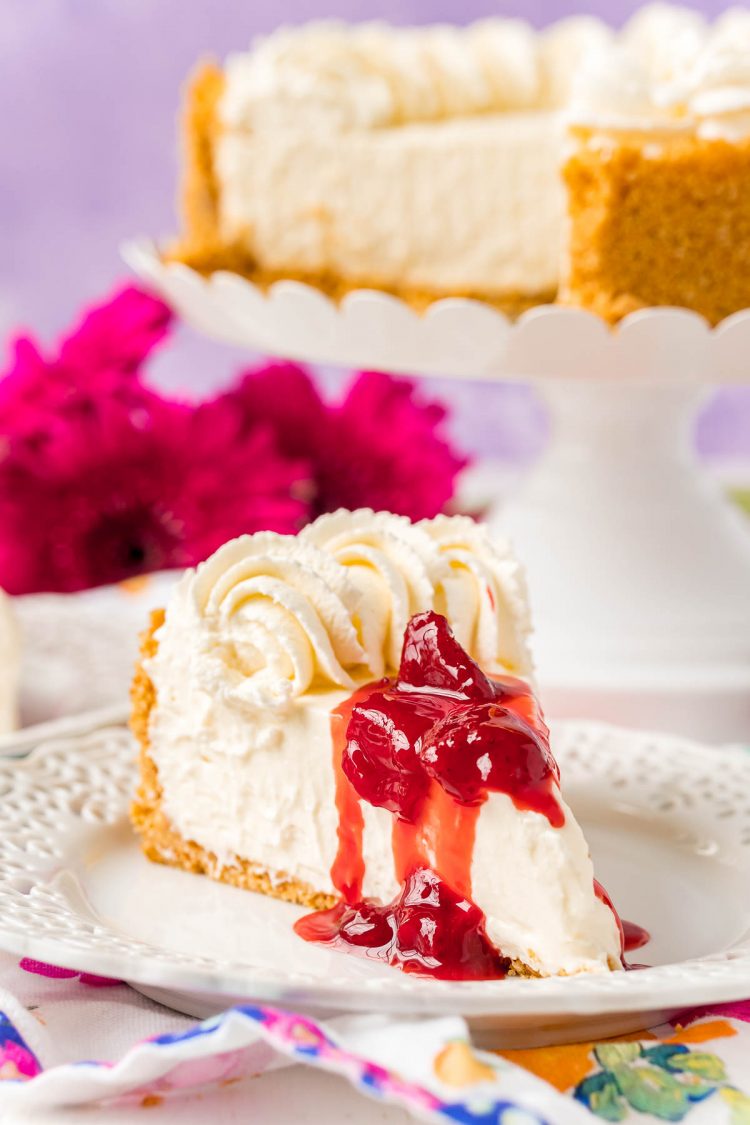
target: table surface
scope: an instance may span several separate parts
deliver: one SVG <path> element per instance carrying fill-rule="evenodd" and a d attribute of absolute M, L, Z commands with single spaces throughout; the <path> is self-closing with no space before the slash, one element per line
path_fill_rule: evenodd
<path fill-rule="evenodd" d="M 240 1081 L 218 1092 L 166 1099 L 159 1104 L 145 1106 L 140 1102 L 117 1106 L 62 1110 L 39 1110 L 32 1114 L 26 1109 L 6 1109 L 0 1091 L 0 1119 L 4 1125 L 143 1125 L 203 1125 L 209 1122 L 242 1125 L 252 1121 L 270 1125 L 318 1125 L 326 1121 L 340 1125 L 355 1121 L 359 1125 L 405 1125 L 413 1119 L 403 1110 L 376 1103 L 355 1092 L 344 1079 L 299 1065 Z"/>

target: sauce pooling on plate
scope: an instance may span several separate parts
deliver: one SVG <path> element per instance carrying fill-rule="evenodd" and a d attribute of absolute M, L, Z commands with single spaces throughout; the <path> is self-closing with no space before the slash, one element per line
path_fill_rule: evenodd
<path fill-rule="evenodd" d="M 294 925 L 297 933 L 307 940 L 335 946 L 394 965 L 405 971 L 449 980 L 502 978 L 512 969 L 511 960 L 489 940 L 483 912 L 472 899 L 471 875 L 477 819 L 490 792 L 505 793 L 518 809 L 544 815 L 554 829 L 563 826 L 566 817 L 558 798 L 559 772 L 549 747 L 549 733 L 528 684 L 514 678 L 489 679 L 456 641 L 444 617 L 428 611 L 412 618 L 406 632 L 398 677 L 362 687 L 331 715 L 338 818 L 338 851 L 330 874 L 340 897 L 335 907 L 305 916 Z M 394 868 L 401 891 L 387 905 L 364 897 L 363 816 L 362 801 L 393 813 L 392 845 Z M 604 891 L 600 896 L 618 917 Z"/>

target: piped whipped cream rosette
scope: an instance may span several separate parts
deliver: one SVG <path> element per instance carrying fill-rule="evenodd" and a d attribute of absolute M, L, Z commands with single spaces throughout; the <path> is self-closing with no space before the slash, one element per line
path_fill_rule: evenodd
<path fill-rule="evenodd" d="M 227 63 L 228 95 L 222 106 L 223 121 L 230 127 L 263 128 L 305 118 L 320 129 L 382 128 L 405 122 L 427 121 L 533 107 L 541 97 L 542 75 L 535 34 L 529 25 L 520 20 L 488 21 L 478 22 L 465 30 L 447 26 L 395 29 L 380 23 L 366 23 L 355 28 L 333 21 L 320 21 L 303 29 L 283 29 L 256 43 L 251 59 L 242 53 L 230 57 Z"/>
<path fill-rule="evenodd" d="M 312 543 L 333 557 L 362 595 L 358 615 L 363 645 L 367 652 L 371 673 L 376 678 L 398 665 L 404 632 L 410 616 L 433 607 L 447 569 L 437 549 L 424 529 L 405 518 L 386 513 L 374 513 L 366 509 L 354 512 L 339 512 L 322 516 L 301 533 L 301 538 Z"/>
<path fill-rule="evenodd" d="M 248 708 L 279 710 L 318 680 L 348 688 L 355 686 L 349 670 L 367 666 L 367 653 L 359 642 L 354 623 L 361 595 L 343 570 L 327 555 L 293 536 L 264 533 L 237 539 L 227 544 L 183 584 L 193 607 L 195 625 L 207 638 L 206 654 L 211 676 L 220 672 L 232 681 L 227 695 Z"/>
<path fill-rule="evenodd" d="M 451 979 L 603 971 L 619 967 L 623 946 L 616 913 L 597 887 L 584 836 L 562 796 L 546 727 L 530 687 L 529 616 L 523 576 L 508 547 L 469 518 L 441 517 L 415 524 L 403 517 L 363 510 L 325 515 L 295 537 L 261 533 L 231 541 L 183 579 L 145 642 L 143 663 L 136 676 L 134 726 L 141 743 L 141 782 L 132 815 L 149 857 L 316 909 L 298 933 L 405 969 Z"/>
<path fill-rule="evenodd" d="M 376 679 L 398 667 L 405 629 L 412 615 L 432 608 L 444 613 L 466 649 L 493 670 L 529 675 L 532 667 L 526 642 L 530 627 L 527 614 L 518 612 L 525 604 L 525 591 L 518 563 L 491 541 L 488 531 L 469 519 L 439 517 L 415 525 L 404 517 L 364 510 L 323 515 L 296 537 L 264 532 L 230 541 L 180 583 L 167 616 L 179 618 L 179 625 L 169 630 L 170 660 L 191 658 L 186 674 L 204 691 L 211 692 L 219 685 L 222 699 L 247 711 L 283 713 L 292 701 L 316 684 L 352 689 L 358 681 Z"/>
<path fill-rule="evenodd" d="M 642 10 L 627 25 L 622 35 L 605 47 L 588 55 L 572 87 L 572 99 L 566 116 L 571 123 L 587 127 L 636 132 L 693 133 L 703 138 L 736 140 L 750 135 L 750 12 L 740 8 L 730 9 L 711 26 L 695 11 L 659 3 Z"/>

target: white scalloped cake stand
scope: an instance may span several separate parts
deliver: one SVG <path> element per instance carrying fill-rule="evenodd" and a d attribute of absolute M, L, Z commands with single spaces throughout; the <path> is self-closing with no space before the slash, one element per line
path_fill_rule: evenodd
<path fill-rule="evenodd" d="M 533 309 L 514 322 L 488 306 L 459 298 L 438 301 L 420 316 L 398 299 L 376 291 L 353 291 L 338 306 L 314 288 L 285 280 L 264 291 L 234 274 L 219 272 L 207 279 L 179 264 L 163 264 L 153 244 L 142 240 L 122 249 L 126 262 L 193 326 L 216 339 L 291 358 L 419 375 L 440 374 L 458 378 L 532 380 L 551 413 L 551 445 L 517 498 L 492 518 L 511 537 L 528 569 L 537 626 L 535 645 L 542 692 L 552 715 L 585 715 L 646 728 L 675 730 L 715 742 L 750 737 L 750 531 L 700 472 L 689 450 L 689 428 L 708 385 L 750 379 L 750 310 L 735 315 L 714 329 L 688 310 L 654 308 L 631 315 L 614 330 L 589 312 L 552 306 Z"/>

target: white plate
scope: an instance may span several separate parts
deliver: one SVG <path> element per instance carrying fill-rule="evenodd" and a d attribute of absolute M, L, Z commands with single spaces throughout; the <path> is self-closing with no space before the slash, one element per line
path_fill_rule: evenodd
<path fill-rule="evenodd" d="M 127 807 L 135 776 L 130 735 L 115 726 L 41 744 L 26 760 L 0 763 L 0 948 L 80 970 L 126 979 L 182 1009 L 203 1013 L 249 997 L 328 1014 L 352 1009 L 464 1015 L 485 1042 L 512 1044 L 595 1037 L 647 1026 L 683 1008 L 750 996 L 750 755 L 739 749 L 710 749 L 677 738 L 622 731 L 595 724 L 565 723 L 553 730 L 566 795 L 589 838 L 597 871 L 624 916 L 647 927 L 654 938 L 637 956 L 654 967 L 643 971 L 539 980 L 451 983 L 421 979 L 300 941 L 291 929 L 299 908 L 145 861 L 127 822 Z"/>

